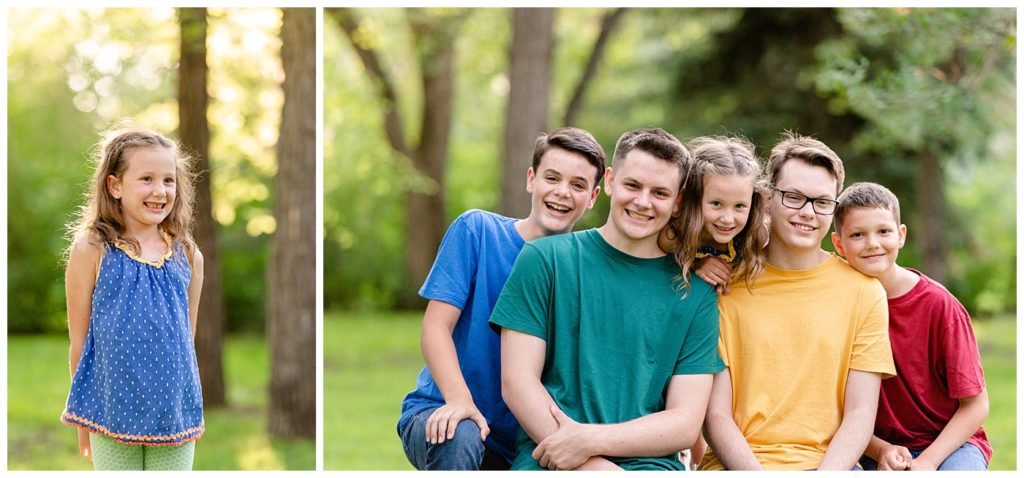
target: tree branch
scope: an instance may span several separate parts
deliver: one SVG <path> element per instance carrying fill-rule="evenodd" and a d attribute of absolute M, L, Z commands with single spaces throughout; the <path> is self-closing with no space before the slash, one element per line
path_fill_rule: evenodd
<path fill-rule="evenodd" d="M 605 14 L 602 19 L 600 31 L 584 71 L 576 86 L 563 118 L 562 126 L 572 126 L 581 104 L 584 95 L 596 72 L 597 66 L 603 55 L 609 36 L 619 23 L 622 15 L 626 12 L 626 8 L 618 8 Z"/>
<path fill-rule="evenodd" d="M 384 116 L 384 128 L 389 143 L 394 150 L 407 157 L 413 158 L 412 151 L 406 143 L 404 133 L 404 126 L 398 110 L 398 100 L 395 88 L 381 65 L 376 51 L 371 48 L 366 48 L 364 44 L 358 40 L 358 22 L 350 10 L 346 8 L 328 10 L 339 26 L 349 39 L 366 69 L 377 81 L 378 91 L 383 102 Z"/>

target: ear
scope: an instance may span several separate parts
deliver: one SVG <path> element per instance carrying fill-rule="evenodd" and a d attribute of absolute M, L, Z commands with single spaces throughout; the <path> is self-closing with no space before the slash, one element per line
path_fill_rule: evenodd
<path fill-rule="evenodd" d="M 834 244 L 835 249 L 841 256 L 846 257 L 845 251 L 843 247 L 840 239 L 840 235 L 836 232 L 831 232 L 831 239 L 833 246 Z"/>
<path fill-rule="evenodd" d="M 535 178 L 535 173 L 532 166 L 528 168 L 526 178 L 527 182 L 526 183 L 526 189 L 529 194 L 533 194 L 533 182 Z"/>
<path fill-rule="evenodd" d="M 592 191 L 586 207 L 586 209 L 591 209 L 596 202 L 596 200 L 599 196 L 601 190 L 601 186 L 596 186 L 593 191 Z"/>
<path fill-rule="evenodd" d="M 676 198 L 673 202 L 673 209 L 672 214 L 675 215 L 678 213 L 683 197 L 683 194 L 680 190 L 680 193 L 678 193 Z"/>
<path fill-rule="evenodd" d="M 604 177 L 605 185 L 605 193 L 611 198 L 611 185 L 614 181 L 614 172 L 612 167 L 607 167 L 605 173 Z"/>
<path fill-rule="evenodd" d="M 904 246 L 906 241 L 907 233 L 907 228 L 904 224 L 900 224 L 898 230 L 899 237 L 898 246 L 901 250 Z"/>
<path fill-rule="evenodd" d="M 120 199 L 122 195 L 121 191 L 122 187 L 121 180 L 114 175 L 108 175 L 106 178 L 106 186 L 109 193 L 112 196 L 116 199 Z"/>

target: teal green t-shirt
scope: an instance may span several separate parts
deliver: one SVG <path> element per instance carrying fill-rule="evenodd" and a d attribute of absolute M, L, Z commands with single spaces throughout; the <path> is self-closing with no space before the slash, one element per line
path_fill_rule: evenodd
<path fill-rule="evenodd" d="M 671 256 L 643 259 L 627 255 L 608 244 L 595 228 L 585 231 L 543 238 L 527 243 L 519 255 L 489 321 L 494 326 L 520 331 L 544 339 L 547 346 L 541 381 L 558 406 L 570 417 L 582 423 L 602 424 L 619 423 L 664 410 L 667 385 L 674 374 L 714 374 L 725 369 L 717 349 L 719 335 L 717 297 L 713 289 L 701 279 L 692 280 L 686 298 L 674 278 L 680 270 Z M 608 458 L 627 469 L 684 469 L 674 454 L 661 458 Z M 513 469 L 540 469 L 531 455 L 536 445 L 521 428 Z"/>

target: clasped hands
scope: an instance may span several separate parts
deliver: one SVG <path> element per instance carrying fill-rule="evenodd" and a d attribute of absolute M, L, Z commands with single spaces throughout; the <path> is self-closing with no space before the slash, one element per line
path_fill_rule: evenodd
<path fill-rule="evenodd" d="M 541 467 L 551 470 L 622 470 L 611 461 L 596 455 L 591 447 L 593 443 L 593 435 L 592 425 L 581 424 L 566 415 L 559 407 L 552 405 L 549 410 L 558 424 L 558 429 L 539 443 L 532 455 Z"/>
<path fill-rule="evenodd" d="M 877 469 L 881 471 L 901 471 L 905 470 L 918 471 L 935 471 L 938 466 L 920 457 L 914 459 L 906 447 L 895 445 L 890 445 L 883 448 L 879 455 L 878 465 Z"/>

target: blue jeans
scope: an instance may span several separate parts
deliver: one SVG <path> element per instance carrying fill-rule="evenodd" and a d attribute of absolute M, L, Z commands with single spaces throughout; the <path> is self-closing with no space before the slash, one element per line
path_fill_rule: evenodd
<path fill-rule="evenodd" d="M 988 464 L 982 451 L 976 446 L 970 443 L 966 443 L 949 455 L 940 465 L 937 471 L 984 471 L 988 469 Z M 865 470 L 877 470 L 877 462 L 867 456 L 863 456 L 860 463 L 863 465 Z M 916 458 L 924 451 L 922 450 L 909 450 L 912 457 Z"/>
<path fill-rule="evenodd" d="M 437 445 L 429 444 L 426 439 L 426 421 L 437 408 L 429 408 L 412 415 L 398 431 L 406 455 L 411 464 L 418 470 L 508 470 L 511 464 L 500 456 L 487 450 L 480 438 L 480 428 L 472 420 L 464 419 L 458 424 L 453 438 Z"/>

